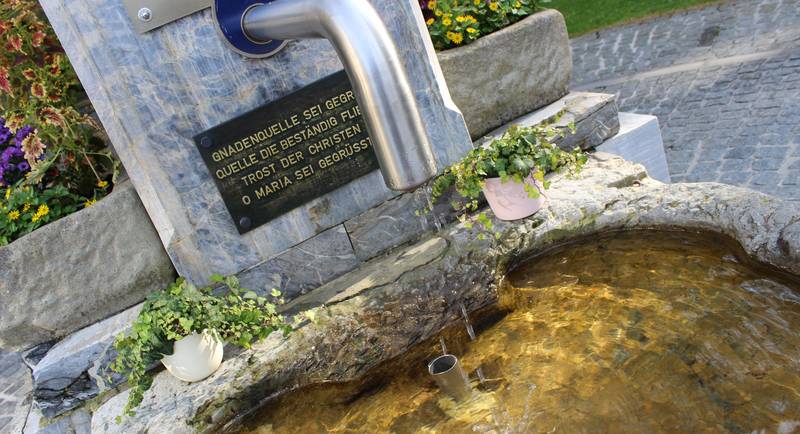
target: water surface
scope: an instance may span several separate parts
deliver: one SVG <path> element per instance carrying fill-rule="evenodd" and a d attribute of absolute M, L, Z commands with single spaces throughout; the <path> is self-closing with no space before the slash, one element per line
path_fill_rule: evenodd
<path fill-rule="evenodd" d="M 473 381 L 475 392 L 470 402 L 457 403 L 440 392 L 426 374 L 426 362 L 440 353 L 438 336 L 353 382 L 309 387 L 266 404 L 241 430 L 250 433 L 278 433 L 473 432 L 490 433 L 671 432 L 800 433 L 800 285 L 797 280 L 749 261 L 738 246 L 722 237 L 678 232 L 647 232 L 635 231 L 600 235 L 553 249 L 527 262 L 510 275 L 501 293 L 501 306 L 476 314 L 477 341 L 470 342 L 461 323 L 442 333 L 450 350 L 461 358 Z M 482 370 L 484 381 L 479 383 L 476 369 Z"/>

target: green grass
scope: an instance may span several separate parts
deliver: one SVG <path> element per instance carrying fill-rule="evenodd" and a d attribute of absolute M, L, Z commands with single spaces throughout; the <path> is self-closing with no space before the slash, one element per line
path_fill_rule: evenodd
<path fill-rule="evenodd" d="M 570 36 L 576 36 L 590 32 L 613 25 L 637 20 L 646 17 L 660 15 L 675 11 L 719 2 L 719 0 L 553 0 L 549 1 L 539 0 L 540 7 L 558 9 L 565 17 Z"/>

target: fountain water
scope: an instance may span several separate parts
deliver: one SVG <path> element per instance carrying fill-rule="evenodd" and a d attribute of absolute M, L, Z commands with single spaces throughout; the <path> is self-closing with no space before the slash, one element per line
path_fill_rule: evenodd
<path fill-rule="evenodd" d="M 501 306 L 474 314 L 482 328 L 460 353 L 460 363 L 469 371 L 481 366 L 489 378 L 465 401 L 453 402 L 419 375 L 418 364 L 443 350 L 440 336 L 380 368 L 380 386 L 373 386 L 368 397 L 320 403 L 327 396 L 341 396 L 343 391 L 360 390 L 358 385 L 320 386 L 327 395 L 312 391 L 286 396 L 267 405 L 262 418 L 277 432 L 315 431 L 318 426 L 373 432 L 422 432 L 664 432 L 777 431 L 800 419 L 800 377 L 796 374 L 800 356 L 800 338 L 795 330 L 800 326 L 800 281 L 753 263 L 723 239 L 691 234 L 634 232 L 599 236 L 549 252 L 512 273 L 501 295 Z M 441 334 L 454 347 L 464 336 L 464 327 L 459 323 Z M 315 401 L 315 410 L 297 418 L 295 408 Z M 464 315 L 465 324 L 473 325 L 468 315 Z M 453 357 L 443 369 L 455 365 Z M 732 252 L 738 261 L 726 260 Z M 385 372 L 394 378 L 387 383 Z"/>

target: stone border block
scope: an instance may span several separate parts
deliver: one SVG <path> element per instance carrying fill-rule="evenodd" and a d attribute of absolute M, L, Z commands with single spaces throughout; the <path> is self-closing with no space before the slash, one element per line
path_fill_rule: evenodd
<path fill-rule="evenodd" d="M 142 301 L 150 291 L 163 288 L 175 279 L 175 272 L 137 195 L 130 183 L 122 182 L 109 196 L 92 206 L 43 227 L 0 249 L 0 334 L 0 348 L 19 351 L 49 340 L 61 338 L 77 330 L 106 318 Z"/>
<path fill-rule="evenodd" d="M 554 102 L 568 93 L 572 67 L 572 60 L 569 37 L 563 16 L 557 10 L 546 10 L 530 16 L 508 27 L 483 37 L 471 44 L 437 53 L 453 100 L 462 111 L 472 138 L 478 138 L 492 129 L 534 110 Z"/>

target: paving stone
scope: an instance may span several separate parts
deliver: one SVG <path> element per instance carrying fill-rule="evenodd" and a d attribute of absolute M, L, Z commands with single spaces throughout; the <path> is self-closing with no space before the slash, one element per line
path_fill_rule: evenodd
<path fill-rule="evenodd" d="M 718 162 L 727 152 L 727 148 L 716 148 L 707 146 L 703 146 L 705 147 L 699 152 L 698 161 L 711 161 Z"/>
<path fill-rule="evenodd" d="M 788 152 L 789 148 L 788 146 L 782 146 L 778 147 L 762 147 L 759 151 L 759 156 L 763 158 L 768 158 L 783 159 Z"/>
<path fill-rule="evenodd" d="M 800 185 L 800 172 L 795 172 L 797 173 L 792 173 L 785 175 L 781 183 L 782 185 L 795 186 Z"/>
<path fill-rule="evenodd" d="M 800 0 L 786 0 L 774 3 L 767 0 L 733 1 L 604 30 L 572 40 L 574 59 L 573 82 L 578 88 L 616 93 L 620 110 L 659 116 L 673 181 L 717 181 L 749 186 L 752 175 L 749 171 L 778 173 L 778 177 L 766 175 L 756 177 L 760 189 L 794 201 L 800 201 L 800 189 L 792 189 L 781 180 L 793 181 L 791 175 L 799 163 L 786 159 L 800 156 L 800 108 L 796 102 L 800 97 Z M 614 44 L 637 32 L 641 36 L 627 44 Z M 720 32 L 712 38 L 705 30 L 717 28 Z M 709 166 L 716 158 L 719 168 Z M 749 172 L 737 174 L 740 169 Z"/>
<path fill-rule="evenodd" d="M 800 66 L 793 60 L 800 57 L 800 0 L 789 0 L 778 3 L 774 11 L 759 18 L 752 14 L 763 1 L 749 0 L 732 2 L 599 32 L 599 37 L 581 37 L 573 40 L 574 65 L 574 83 L 589 83 L 600 80 L 612 80 L 595 88 L 590 85 L 582 88 L 616 93 L 620 110 L 659 116 L 670 169 L 674 181 L 719 181 L 745 186 L 757 186 L 762 190 L 795 201 L 800 200 L 800 189 L 784 188 L 783 180 L 794 181 L 790 174 L 800 169 L 800 162 L 792 160 L 800 155 L 800 110 L 796 102 L 800 96 L 787 79 L 800 73 Z M 591 57 L 604 59 L 600 64 L 608 65 L 609 54 L 607 42 L 632 29 L 655 36 L 641 39 L 614 54 L 623 66 L 615 68 L 587 68 L 583 62 Z M 697 47 L 697 41 L 702 29 L 723 22 L 721 33 L 708 47 Z M 682 65 L 700 61 L 713 62 L 679 71 L 656 69 Z M 634 53 L 648 53 L 650 61 L 642 63 L 633 62 Z M 730 57 L 744 54 L 770 56 L 751 60 Z M 697 29 L 688 24 L 693 20 L 704 24 Z M 758 175 L 763 172 L 773 172 L 778 175 Z M 713 65 L 717 61 L 727 61 L 725 65 Z M 734 21 L 736 26 L 724 26 Z M 644 71 L 650 75 L 635 75 Z"/>
<path fill-rule="evenodd" d="M 758 158 L 752 161 L 752 166 L 753 170 L 758 171 L 777 171 L 781 166 L 783 162 L 783 159 L 767 158 Z"/>
<path fill-rule="evenodd" d="M 708 7 L 594 32 L 573 40 L 574 65 L 574 83 L 583 83 L 622 76 L 674 65 L 778 49 L 796 47 L 800 34 L 796 27 L 800 21 L 800 2 L 796 0 L 785 0 L 773 5 L 766 0 L 730 1 Z M 735 71 L 750 78 L 766 75 L 768 71 L 779 69 L 784 65 L 771 59 L 761 59 L 738 67 Z M 714 73 L 731 67 L 728 66 L 717 66 L 705 68 Z M 721 81 L 714 75 L 704 77 L 705 84 Z M 758 6 L 769 5 L 775 7 L 765 14 Z M 719 29 L 718 33 L 710 39 L 710 29 Z M 640 35 L 634 40 L 626 36 L 634 33 Z M 789 67 L 795 67 L 795 60 L 790 57 Z M 618 38 L 629 43 L 615 43 Z"/>
<path fill-rule="evenodd" d="M 721 168 L 725 172 L 732 171 L 739 171 L 744 170 L 750 167 L 750 160 L 746 159 L 727 159 L 723 161 Z"/>
<path fill-rule="evenodd" d="M 750 182 L 755 186 L 777 186 L 780 181 L 780 175 L 775 172 L 762 172 L 754 175 Z"/>
<path fill-rule="evenodd" d="M 31 398 L 32 384 L 30 371 L 18 353 L 8 352 L 0 349 L 0 433 L 18 433 L 22 431 L 31 406 Z"/>
<path fill-rule="evenodd" d="M 747 172 L 739 171 L 735 172 L 723 172 L 719 177 L 719 182 L 734 185 L 740 185 L 745 181 L 751 177 Z"/>

